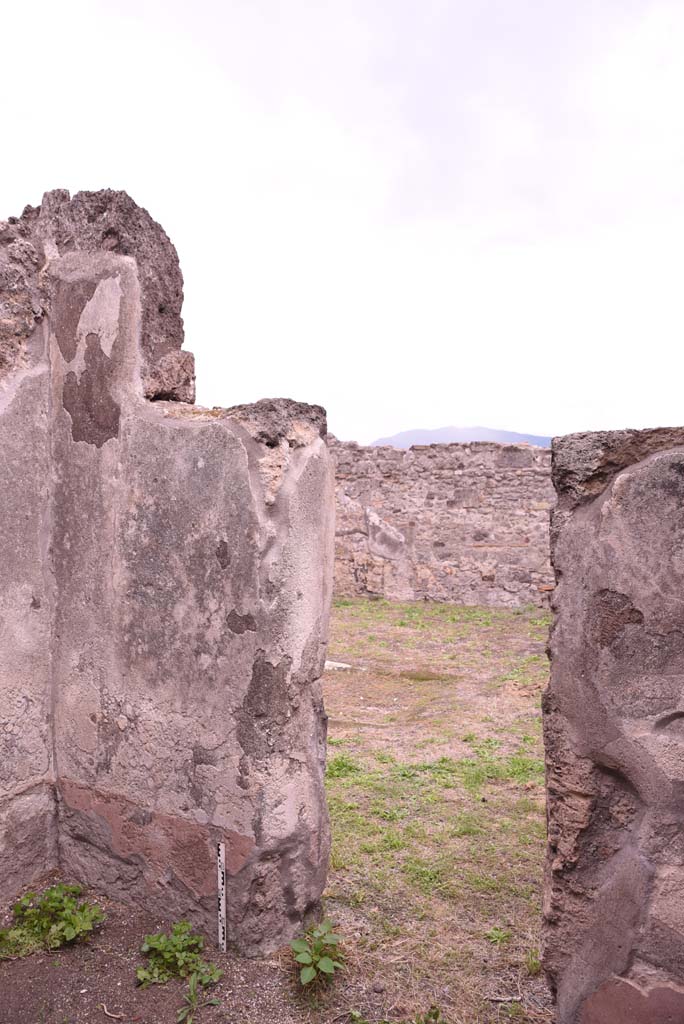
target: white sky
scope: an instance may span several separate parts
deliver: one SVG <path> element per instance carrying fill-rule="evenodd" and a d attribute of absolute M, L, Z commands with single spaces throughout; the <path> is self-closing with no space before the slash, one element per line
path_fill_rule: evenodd
<path fill-rule="evenodd" d="M 548 435 L 587 429 L 684 424 L 680 353 L 684 331 L 684 59 L 684 1 L 680 0 L 112 0 L 0 0 L 2 132 L 0 219 L 37 203 L 46 189 L 124 188 L 163 225 L 178 248 L 186 284 L 186 346 L 197 354 L 199 402 L 226 405 L 279 394 L 326 405 L 334 434 L 364 442 L 408 428 L 480 425 Z"/>

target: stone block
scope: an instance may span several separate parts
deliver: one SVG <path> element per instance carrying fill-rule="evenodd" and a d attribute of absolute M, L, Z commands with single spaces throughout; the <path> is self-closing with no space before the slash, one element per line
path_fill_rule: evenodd
<path fill-rule="evenodd" d="M 553 442 L 553 475 L 558 499 L 552 522 L 552 558 L 558 582 L 552 603 L 556 614 L 550 643 L 551 681 L 544 700 L 549 832 L 544 908 L 544 964 L 557 999 L 558 1024 L 684 1021 L 684 804 L 684 430 L 656 430 L 574 435 Z"/>

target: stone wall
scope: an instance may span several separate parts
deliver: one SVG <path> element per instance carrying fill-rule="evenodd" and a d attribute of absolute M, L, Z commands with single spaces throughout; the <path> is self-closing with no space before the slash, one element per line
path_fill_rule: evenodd
<path fill-rule="evenodd" d="M 551 682 L 544 700 L 549 832 L 544 904 L 545 936 L 544 963 L 557 999 L 558 1024 L 657 1024 L 684 1020 L 684 430 L 676 429 L 571 435 L 554 442 L 553 475 L 559 499 L 552 520 L 552 555 L 558 583 L 553 600 L 556 616 L 551 638 Z"/>
<path fill-rule="evenodd" d="M 50 870 L 176 917 L 186 916 L 215 936 L 217 841 L 226 843 L 228 938 L 249 953 L 275 948 L 294 935 L 318 903 L 326 878 L 329 832 L 323 787 L 326 723 L 318 681 L 323 669 L 332 581 L 333 479 L 322 409 L 279 399 L 226 410 L 203 410 L 179 401 L 145 401 L 144 392 L 164 341 L 150 343 L 159 307 L 148 310 L 155 270 L 147 265 L 161 231 L 142 210 L 135 214 L 137 257 L 74 248 L 62 255 L 50 239 L 50 218 L 33 212 L 30 217 L 42 223 L 43 241 L 21 274 L 6 273 L 0 298 L 5 312 L 5 363 L 0 379 L 0 898 L 9 898 Z M 120 238 L 119 197 L 101 220 Z M 61 192 L 57 228 L 70 217 Z M 0 225 L 0 237 L 9 237 L 15 225 Z"/>
<path fill-rule="evenodd" d="M 416 446 L 408 450 L 385 447 L 364 447 L 328 438 L 336 460 L 337 501 L 335 589 L 339 595 L 378 595 L 395 600 L 427 599 L 457 603 L 511 606 L 543 603 L 554 586 L 549 560 L 549 510 L 554 502 L 550 474 L 551 451 L 541 448 L 483 443 Z"/>

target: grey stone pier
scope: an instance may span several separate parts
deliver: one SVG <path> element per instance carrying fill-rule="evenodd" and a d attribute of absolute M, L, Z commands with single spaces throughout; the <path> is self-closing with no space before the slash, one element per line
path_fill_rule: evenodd
<path fill-rule="evenodd" d="M 332 581 L 334 484 L 322 408 L 276 399 L 227 410 L 194 408 L 192 356 L 180 350 L 182 282 L 172 245 L 155 222 L 122 193 L 50 194 L 41 209 L 0 224 L 0 898 L 9 899 L 50 871 L 175 917 L 186 916 L 212 936 L 216 934 L 216 843 L 226 845 L 228 939 L 248 955 L 274 949 L 292 937 L 316 909 L 325 883 L 330 839 L 323 785 L 326 723 L 319 680 L 324 666 Z"/>

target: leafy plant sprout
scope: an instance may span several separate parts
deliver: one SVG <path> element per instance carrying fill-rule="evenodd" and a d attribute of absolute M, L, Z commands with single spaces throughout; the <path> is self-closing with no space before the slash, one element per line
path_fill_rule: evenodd
<path fill-rule="evenodd" d="M 13 907 L 14 925 L 7 929 L 0 929 L 0 959 L 27 955 L 41 948 L 53 950 L 80 940 L 87 939 L 94 929 L 104 921 L 104 913 L 98 905 L 78 900 L 83 888 L 77 885 L 58 884 L 47 889 L 41 894 L 27 892 Z"/>
<path fill-rule="evenodd" d="M 189 976 L 187 991 L 184 996 L 184 1004 L 178 1011 L 176 1020 L 178 1024 L 193 1024 L 195 1014 L 204 1007 L 209 1006 L 218 1006 L 220 1002 L 217 998 L 205 999 L 204 987 L 197 972 L 195 972 Z"/>
<path fill-rule="evenodd" d="M 192 932 L 190 922 L 180 921 L 174 924 L 170 934 L 162 932 L 145 936 L 141 950 L 148 958 L 148 966 L 139 966 L 136 971 L 137 984 L 143 987 L 153 984 L 163 984 L 176 975 L 184 978 L 194 975 L 198 976 L 195 984 L 204 987 L 217 983 L 223 972 L 214 964 L 203 961 L 200 955 L 204 947 L 204 940 L 201 936 Z"/>
<path fill-rule="evenodd" d="M 340 936 L 333 931 L 333 925 L 329 919 L 325 919 L 320 925 L 310 928 L 302 938 L 294 940 L 290 945 L 294 955 L 294 960 L 301 967 L 299 976 L 302 987 L 321 980 L 327 981 L 333 976 L 335 971 L 344 967 L 340 961 L 341 955 L 338 947 L 341 940 Z"/>

